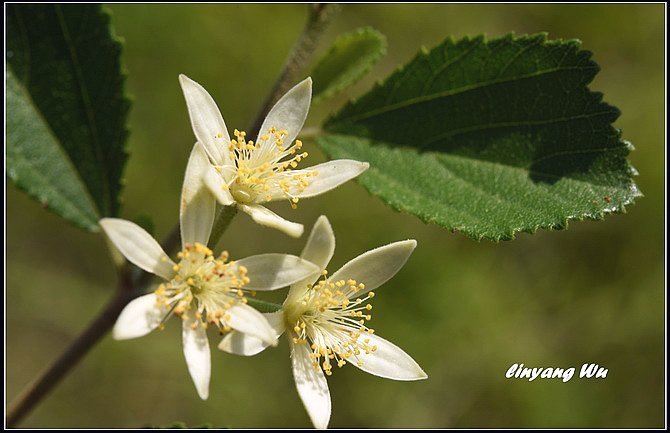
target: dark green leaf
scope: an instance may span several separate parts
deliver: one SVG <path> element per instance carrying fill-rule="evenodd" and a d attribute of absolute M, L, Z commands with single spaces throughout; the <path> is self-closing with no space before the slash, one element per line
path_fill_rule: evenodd
<path fill-rule="evenodd" d="M 547 41 L 544 34 L 516 38 L 512 36 L 486 41 L 481 37 L 445 42 L 430 52 L 424 51 L 359 100 L 351 103 L 326 122 L 324 129 L 331 134 L 319 138 L 319 143 L 332 158 L 351 158 L 370 162 L 371 168 L 358 180 L 370 191 L 396 209 L 411 213 L 422 219 L 479 239 L 512 239 L 518 231 L 533 233 L 539 228 L 554 229 L 566 228 L 569 219 L 602 219 L 605 213 L 620 212 L 640 194 L 632 179 L 635 172 L 626 159 L 632 147 L 611 124 L 620 116 L 617 109 L 602 102 L 602 95 L 586 88 L 599 70 L 588 52 L 579 50 L 579 41 Z"/>
<path fill-rule="evenodd" d="M 52 208 L 65 218 L 86 229 L 95 230 L 99 217 L 94 203 L 72 164 L 40 114 L 36 110 L 25 89 L 14 76 L 11 70 L 8 69 L 6 82 L 7 98 L 7 130 L 11 131 L 8 135 L 7 160 L 7 174 L 15 183 L 44 206 Z"/>
<path fill-rule="evenodd" d="M 313 93 L 315 102 L 332 96 L 352 85 L 365 75 L 370 69 L 386 52 L 386 39 L 384 35 L 371 28 L 360 28 L 352 32 L 339 36 L 325 56 L 321 58 L 311 73 L 313 81 Z"/>
<path fill-rule="evenodd" d="M 112 32 L 109 17 L 99 5 L 9 4 L 7 8 L 7 60 L 16 82 L 16 92 L 8 95 L 8 111 L 17 110 L 12 124 L 8 124 L 8 172 L 13 172 L 18 185 L 34 197 L 45 198 L 53 211 L 83 227 L 92 228 L 90 217 L 96 220 L 101 216 L 113 216 L 118 213 L 122 171 L 127 157 L 124 146 L 127 135 L 126 122 L 129 102 L 124 93 L 125 76 L 121 73 L 120 59 L 121 45 Z M 41 154 L 59 154 L 69 160 L 68 167 L 44 171 L 43 162 L 34 160 Z M 70 194 L 82 194 L 71 187 L 73 177 L 79 178 L 80 189 L 82 184 L 88 192 L 86 199 L 76 200 L 70 195 L 64 202 L 55 191 L 66 191 Z M 87 217 L 75 216 L 72 207 L 85 201 L 94 202 L 95 210 L 78 208 L 78 213 Z M 70 186 L 60 184 L 69 181 Z"/>

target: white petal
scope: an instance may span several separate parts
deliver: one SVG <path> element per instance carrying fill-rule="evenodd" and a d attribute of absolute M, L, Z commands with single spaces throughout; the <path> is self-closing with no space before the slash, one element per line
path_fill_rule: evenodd
<path fill-rule="evenodd" d="M 292 191 L 293 195 L 299 198 L 303 198 L 312 197 L 326 192 L 356 177 L 369 168 L 369 163 L 345 159 L 331 161 L 313 166 L 303 170 L 290 171 L 294 175 L 304 172 L 316 172 L 317 176 L 311 176 L 307 179 L 309 182 L 308 186 L 302 191 Z"/>
<path fill-rule="evenodd" d="M 405 263 L 416 246 L 416 240 L 406 240 L 397 242 L 371 250 L 353 259 L 347 263 L 330 277 L 331 281 L 354 279 L 359 283 L 363 283 L 365 286 L 364 290 L 360 290 L 352 293 L 349 291 L 345 292 L 349 297 L 354 296 L 360 296 L 380 286 L 393 277 Z"/>
<path fill-rule="evenodd" d="M 318 218 L 313 227 L 309 237 L 303 249 L 300 257 L 315 264 L 321 271 L 326 268 L 333 255 L 335 248 L 335 237 L 331 226 L 327 217 L 323 215 Z"/>
<path fill-rule="evenodd" d="M 250 205 L 238 204 L 238 208 L 251 216 L 256 223 L 269 227 L 277 229 L 293 237 L 299 237 L 302 235 L 304 228 L 302 224 L 294 223 L 284 219 L 263 206 L 259 205 Z"/>
<path fill-rule="evenodd" d="M 248 271 L 248 277 L 251 281 L 243 287 L 249 290 L 260 290 L 264 291 L 273 290 L 284 287 L 301 280 L 320 271 L 318 267 L 312 263 L 296 256 L 283 254 L 271 253 L 252 256 L 236 261 L 236 265 L 246 267 Z"/>
<path fill-rule="evenodd" d="M 113 338 L 119 340 L 135 338 L 143 336 L 147 334 L 158 326 L 168 312 L 158 307 L 155 293 L 151 293 L 137 298 L 128 303 L 118 317 L 113 329 Z"/>
<path fill-rule="evenodd" d="M 315 427 L 321 429 L 327 428 L 331 413 L 331 401 L 326 378 L 321 369 L 315 369 L 309 356 L 311 352 L 306 344 L 293 344 L 291 341 L 292 351 L 291 357 L 292 361 L 293 373 L 298 392 L 312 422 Z"/>
<path fill-rule="evenodd" d="M 197 140 L 203 144 L 209 156 L 216 165 L 229 165 L 230 162 L 227 150 L 230 139 L 225 123 L 217 106 L 210 94 L 199 84 L 182 74 L 180 74 L 179 79 L 185 98 L 193 130 Z"/>
<path fill-rule="evenodd" d="M 166 254 L 156 240 L 143 229 L 136 224 L 126 220 L 114 218 L 102 218 L 99 223 L 111 241 L 128 260 L 144 270 L 155 274 L 169 280 L 174 276 L 174 272 L 172 268 L 175 264 Z"/>
<path fill-rule="evenodd" d="M 186 168 L 182 190 L 180 212 L 180 224 L 182 247 L 187 243 L 192 244 L 196 242 L 207 245 L 211 231 L 216 209 L 216 201 L 203 183 L 203 174 L 212 169 L 202 144 L 197 141 L 192 150 Z"/>
<path fill-rule="evenodd" d="M 307 285 L 312 284 L 318 279 L 322 270 L 326 269 L 328 264 L 332 257 L 335 247 L 335 237 L 331 226 L 326 216 L 323 215 L 318 218 L 302 251 L 301 258 L 309 261 L 315 264 L 319 270 L 305 279 L 292 285 L 286 300 L 285 304 L 292 304 L 297 299 L 303 296 L 307 289 Z"/>
<path fill-rule="evenodd" d="M 237 304 L 225 311 L 231 316 L 227 323 L 230 327 L 243 333 L 247 333 L 260 339 L 273 346 L 277 345 L 277 336 L 273 327 L 269 324 L 267 319 L 259 312 L 253 308 L 243 304 Z"/>
<path fill-rule="evenodd" d="M 258 354 L 269 346 L 268 343 L 254 336 L 237 331 L 232 331 L 226 335 L 218 346 L 219 349 L 228 353 L 245 356 L 252 356 Z M 284 315 L 283 311 L 279 311 L 272 313 L 263 313 L 263 315 L 275 331 L 277 338 L 284 332 Z"/>
<path fill-rule="evenodd" d="M 200 397 L 204 400 L 208 399 L 210 378 L 211 372 L 211 359 L 208 338 L 200 320 L 193 319 L 191 320 L 183 320 L 182 330 L 183 346 L 183 350 L 189 372 Z"/>
<path fill-rule="evenodd" d="M 226 184 L 222 176 L 214 168 L 210 166 L 203 173 L 203 180 L 208 189 L 214 196 L 219 203 L 225 206 L 229 206 L 235 203 L 234 199 L 230 193 Z"/>
<path fill-rule="evenodd" d="M 364 334 L 361 339 L 370 339 L 368 346 L 376 346 L 376 350 L 368 354 L 363 353 L 356 358 L 363 363 L 359 366 L 354 358 L 351 362 L 351 364 L 368 373 L 381 377 L 395 380 L 408 381 L 426 379 L 427 375 L 415 361 L 404 351 L 390 342 L 382 338 L 375 335 Z"/>
<path fill-rule="evenodd" d="M 311 101 L 312 91 L 312 81 L 309 77 L 299 83 L 291 89 L 275 104 L 266 117 L 259 131 L 259 136 L 266 134 L 271 127 L 275 127 L 279 130 L 287 130 L 288 134 L 284 139 L 284 143 L 288 145 L 293 142 L 301 130 L 306 119 Z M 268 140 L 268 145 L 274 146 L 272 140 Z"/>

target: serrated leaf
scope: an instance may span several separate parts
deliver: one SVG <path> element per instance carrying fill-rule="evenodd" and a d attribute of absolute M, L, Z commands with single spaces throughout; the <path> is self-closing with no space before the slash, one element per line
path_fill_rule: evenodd
<path fill-rule="evenodd" d="M 599 69 L 589 52 L 579 50 L 579 41 L 548 41 L 545 34 L 517 37 L 511 35 L 486 42 L 483 37 L 445 42 L 431 51 L 424 51 L 359 100 L 351 103 L 326 122 L 324 129 L 331 134 L 319 138 L 318 143 L 332 158 L 350 158 L 370 162 L 371 168 L 358 178 L 359 182 L 394 208 L 477 239 L 512 239 L 518 231 L 533 233 L 538 229 L 562 229 L 572 219 L 602 219 L 605 213 L 620 212 L 640 194 L 632 179 L 635 172 L 626 159 L 632 147 L 612 125 L 620 113 L 616 108 L 602 102 L 602 95 L 587 88 Z"/>
<path fill-rule="evenodd" d="M 7 128 L 8 153 L 7 170 L 18 185 L 33 197 L 43 200 L 50 209 L 81 227 L 95 231 L 100 216 L 113 216 L 118 213 L 122 171 L 127 157 L 124 146 L 127 135 L 126 118 L 130 103 L 124 94 L 125 76 L 121 73 L 120 59 L 121 45 L 112 33 L 109 16 L 98 5 L 10 4 L 6 8 L 8 76 L 12 76 L 14 92 L 8 94 L 8 110 L 12 119 Z M 44 155 L 59 155 L 58 167 L 47 166 Z"/>
<path fill-rule="evenodd" d="M 339 36 L 328 51 L 319 61 L 310 74 L 313 80 L 313 96 L 314 102 L 331 97 L 354 84 L 368 72 L 371 68 L 386 52 L 386 39 L 384 35 L 374 29 L 366 27 Z"/>

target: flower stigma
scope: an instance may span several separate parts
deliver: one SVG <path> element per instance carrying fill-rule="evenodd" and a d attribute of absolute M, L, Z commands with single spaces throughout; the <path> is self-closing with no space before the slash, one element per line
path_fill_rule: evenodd
<path fill-rule="evenodd" d="M 192 328 L 196 329 L 199 325 L 206 329 L 209 324 L 217 326 L 222 333 L 232 330 L 229 325 L 230 317 L 227 311 L 235 304 L 247 304 L 245 285 L 251 281 L 247 275 L 247 269 L 243 266 L 238 266 L 235 261 L 228 261 L 228 251 L 223 251 L 218 257 L 214 257 L 212 250 L 199 243 L 186 245 L 176 256 L 181 260 L 172 267 L 176 274 L 169 282 L 161 284 L 155 291 L 158 307 L 167 310 L 168 314 L 164 317 L 163 323 L 173 314 L 185 320 L 193 320 Z"/>
<path fill-rule="evenodd" d="M 246 132 L 235 129 L 234 133 L 235 139 L 231 140 L 228 146 L 229 157 L 235 164 L 214 167 L 220 172 L 225 170 L 233 171 L 226 186 L 235 200 L 245 204 L 269 202 L 279 197 L 283 197 L 289 200 L 292 208 L 296 209 L 299 199 L 296 194 L 302 193 L 309 184 L 309 178 L 318 175 L 318 171 L 294 171 L 300 161 L 308 156 L 308 152 L 299 152 L 303 144 L 299 139 L 287 146 L 283 139 L 288 135 L 288 130 L 279 130 L 275 127 L 270 127 L 265 134 L 259 136 L 256 144 L 252 140 L 246 141 Z M 216 138 L 222 138 L 220 133 Z"/>
<path fill-rule="evenodd" d="M 287 328 L 293 335 L 293 343 L 298 344 L 309 344 L 312 351 L 309 355 L 316 370 L 320 369 L 327 375 L 331 375 L 333 364 L 341 368 L 348 362 L 355 362 L 361 367 L 363 363 L 359 356 L 364 353 L 369 354 L 377 350 L 377 346 L 370 344 L 370 339 L 365 335 L 374 334 L 375 330 L 365 325 L 371 318 L 372 305 L 368 301 L 375 296 L 374 292 L 367 292 L 365 297 L 352 298 L 356 293 L 365 289 L 365 285 L 352 279 L 347 280 L 331 281 L 326 278 L 327 270 L 322 272 L 324 278 L 309 287 L 304 296 L 293 304 L 285 306 Z"/>

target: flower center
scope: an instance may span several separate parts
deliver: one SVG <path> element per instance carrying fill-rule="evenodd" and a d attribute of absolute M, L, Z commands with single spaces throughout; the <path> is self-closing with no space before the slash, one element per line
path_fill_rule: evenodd
<path fill-rule="evenodd" d="M 230 159 L 234 161 L 234 175 L 228 185 L 230 191 L 235 200 L 241 203 L 255 203 L 271 201 L 281 197 L 290 200 L 292 207 L 296 209 L 299 199 L 295 196 L 304 191 L 309 184 L 309 178 L 318 174 L 316 171 L 293 171 L 301 160 L 308 156 L 307 152 L 297 153 L 302 147 L 302 142 L 296 139 L 294 143 L 285 144 L 284 138 L 288 135 L 288 131 L 273 127 L 268 129 L 267 133 L 259 137 L 257 142 L 246 141 L 246 132 L 234 130 L 235 139 L 231 140 L 228 147 Z M 221 171 L 227 167 L 217 167 Z"/>
<path fill-rule="evenodd" d="M 244 286 L 251 280 L 247 276 L 247 269 L 243 266 L 239 266 L 233 261 L 228 262 L 228 254 L 225 250 L 216 258 L 210 249 L 199 243 L 186 245 L 176 256 L 181 260 L 173 268 L 176 274 L 172 280 L 159 286 L 156 291 L 158 306 L 167 310 L 166 320 L 172 313 L 186 320 L 193 320 L 193 327 L 201 326 L 206 329 L 208 323 L 216 326 L 224 331 L 230 331 L 228 323 L 230 316 L 226 311 L 238 303 L 247 304 Z"/>
<path fill-rule="evenodd" d="M 370 321 L 372 305 L 366 302 L 375 296 L 374 292 L 368 292 L 365 297 L 351 299 L 355 293 L 365 289 L 365 285 L 352 279 L 333 281 L 324 278 L 311 287 L 302 299 L 295 304 L 286 307 L 287 328 L 293 333 L 293 343 L 298 344 L 309 344 L 312 350 L 310 354 L 315 369 L 321 369 L 327 375 L 331 375 L 333 364 L 342 367 L 353 358 L 358 365 L 363 365 L 359 357 L 362 353 L 369 354 L 378 348 L 370 343 L 370 339 L 365 334 L 374 334 L 374 330 L 366 326 L 366 321 Z"/>

